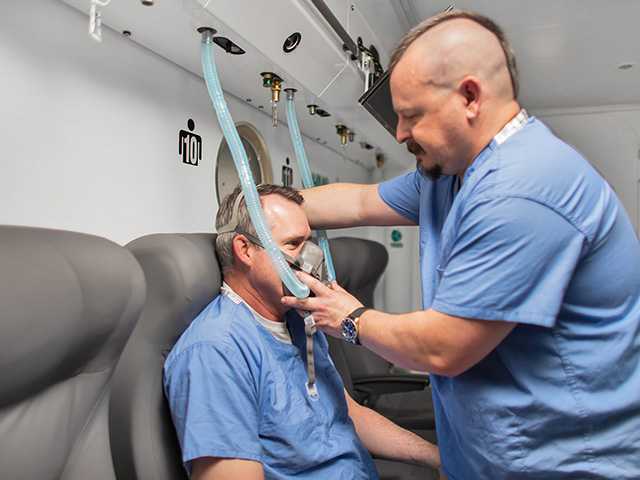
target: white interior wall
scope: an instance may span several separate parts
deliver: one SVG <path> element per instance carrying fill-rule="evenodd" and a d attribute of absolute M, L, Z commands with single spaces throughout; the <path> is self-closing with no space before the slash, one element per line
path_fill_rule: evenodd
<path fill-rule="evenodd" d="M 538 111 L 534 113 L 544 122 L 561 138 L 573 146 L 587 158 L 615 190 L 637 231 L 640 232 L 640 118 L 640 105 L 628 105 L 626 106 L 617 106 Z"/>
<path fill-rule="evenodd" d="M 91 42 L 86 35 L 87 17 L 61 3 L 48 0 L 10 1 L 0 2 L 0 90 L 3 94 L 3 115 L 0 121 L 3 149 L 0 165 L 0 223 L 68 229 L 101 235 L 123 243 L 144 234 L 156 232 L 211 231 L 216 206 L 214 178 L 216 153 L 222 138 L 202 80 L 107 29 L 102 44 Z M 637 229 L 640 224 L 639 191 L 640 106 L 535 111 L 557 134 L 580 150 L 603 174 L 617 192 Z M 403 249 L 390 248 L 390 228 L 340 230 L 330 235 L 366 236 L 386 245 L 392 261 L 376 293 L 377 305 L 392 311 L 406 311 L 420 308 L 417 229 L 403 226 Z M 261 131 L 271 152 L 274 181 L 279 182 L 282 163 L 288 155 L 293 162 L 295 185 L 300 183 L 286 127 L 272 128 L 268 116 L 234 98 L 228 98 L 233 118 L 250 122 Z M 400 171 L 376 171 L 373 178 L 364 170 L 317 143 L 305 140 L 313 170 L 334 180 L 368 182 L 392 177 Z M 177 151 L 178 131 L 185 128 L 188 117 L 197 122 L 195 131 L 203 137 L 203 160 L 198 168 L 181 164 Z"/>
<path fill-rule="evenodd" d="M 419 267 L 419 234 L 418 227 L 406 226 L 398 227 L 377 227 L 369 229 L 369 238 L 383 244 L 386 248 L 389 255 L 389 264 L 376 289 L 374 296 L 376 305 L 383 306 L 384 310 L 390 313 L 398 313 L 421 310 L 422 304 L 421 282 Z M 372 181 L 376 183 L 393 178 L 406 172 L 408 170 L 397 168 L 384 168 L 373 172 Z M 392 241 L 391 235 L 393 230 L 400 230 L 402 237 L 401 241 L 402 247 Z"/>
<path fill-rule="evenodd" d="M 0 90 L 3 95 L 3 115 L 0 119 L 3 153 L 0 163 L 0 223 L 66 229 L 95 234 L 123 243 L 148 233 L 212 231 L 213 218 L 217 207 L 214 181 L 216 156 L 222 137 L 203 80 L 108 29 L 104 29 L 102 45 L 87 37 L 87 17 L 62 3 L 49 0 L 19 1 L 0 1 Z M 227 98 L 234 120 L 251 122 L 263 135 L 271 155 L 274 182 L 280 183 L 282 165 L 288 155 L 294 170 L 294 185 L 301 186 L 286 126 L 272 128 L 269 116 L 234 98 Z M 317 143 L 305 140 L 312 170 L 335 180 L 369 182 L 370 173 Z M 179 130 L 185 129 L 188 118 L 195 120 L 195 132 L 203 138 L 203 157 L 198 167 L 182 164 L 177 150 Z M 360 229 L 345 234 L 367 235 Z"/>

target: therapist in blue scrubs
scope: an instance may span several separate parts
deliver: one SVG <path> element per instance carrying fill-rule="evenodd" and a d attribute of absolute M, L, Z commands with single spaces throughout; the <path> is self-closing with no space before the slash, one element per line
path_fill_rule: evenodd
<path fill-rule="evenodd" d="M 336 284 L 327 287 L 307 276 L 303 277 L 317 297 L 299 301 L 288 296 L 282 300 L 286 305 L 313 311 L 318 326 L 329 334 L 360 343 L 398 365 L 431 372 L 439 445 L 443 468 L 450 479 L 640 479 L 640 246 L 628 216 L 612 189 L 577 151 L 558 138 L 541 121 L 529 116 L 517 103 L 518 79 L 514 54 L 498 26 L 484 16 L 458 11 L 430 18 L 407 34 L 392 57 L 390 82 L 394 107 L 398 115 L 397 136 L 417 158 L 417 170 L 378 185 L 335 184 L 304 191 L 305 208 L 312 227 L 335 228 L 368 225 L 418 225 L 420 230 L 420 262 L 424 310 L 395 316 L 372 310 L 354 314 L 360 303 Z"/>

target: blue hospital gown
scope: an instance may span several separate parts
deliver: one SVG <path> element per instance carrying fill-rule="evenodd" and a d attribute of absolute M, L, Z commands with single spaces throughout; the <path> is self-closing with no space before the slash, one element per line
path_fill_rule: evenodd
<path fill-rule="evenodd" d="M 314 352 L 319 400 L 310 398 L 306 390 L 306 340 L 303 321 L 292 311 L 287 317 L 293 345 L 278 340 L 253 317 L 253 313 L 242 303 L 237 304 L 224 295 L 218 295 L 191 324 L 173 348 L 164 365 L 164 387 L 182 451 L 182 458 L 188 471 L 193 459 L 204 456 L 247 459 L 262 462 L 266 479 L 336 479 L 378 479 L 370 456 L 359 440 L 349 416 L 342 381 L 329 358 L 327 340 L 321 332 L 315 334 Z"/>

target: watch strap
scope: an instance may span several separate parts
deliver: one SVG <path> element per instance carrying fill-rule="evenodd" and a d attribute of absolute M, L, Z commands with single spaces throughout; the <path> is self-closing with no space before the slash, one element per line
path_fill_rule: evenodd
<path fill-rule="evenodd" d="M 370 308 L 364 307 L 359 307 L 349 314 L 348 317 L 352 319 L 356 327 L 356 335 L 354 343 L 357 345 L 361 345 L 361 343 L 359 337 L 359 318 L 365 311 L 370 310 Z"/>
<path fill-rule="evenodd" d="M 370 308 L 364 307 L 359 307 L 349 314 L 348 317 L 349 317 L 355 320 L 356 319 L 360 317 L 365 311 L 370 310 Z"/>

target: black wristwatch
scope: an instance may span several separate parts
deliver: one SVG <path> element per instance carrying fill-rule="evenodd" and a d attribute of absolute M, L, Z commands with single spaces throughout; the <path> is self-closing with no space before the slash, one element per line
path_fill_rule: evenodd
<path fill-rule="evenodd" d="M 357 345 L 361 345 L 359 338 L 359 317 L 366 311 L 370 309 L 365 307 L 360 307 L 351 313 L 343 320 L 342 325 L 342 336 L 344 340 L 350 343 Z"/>

